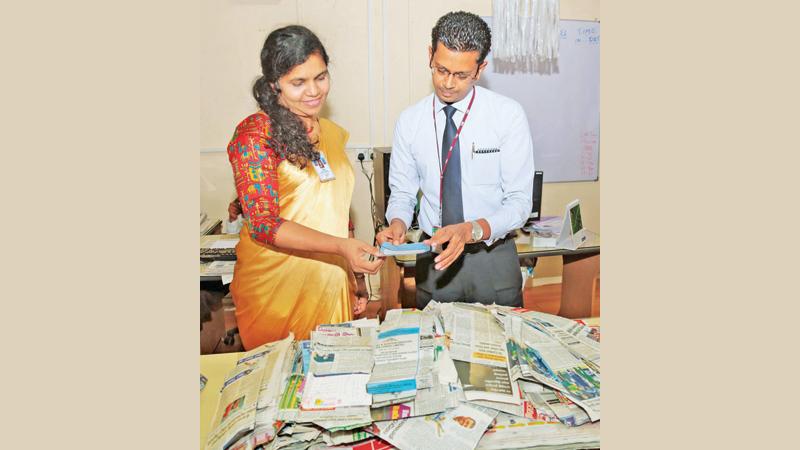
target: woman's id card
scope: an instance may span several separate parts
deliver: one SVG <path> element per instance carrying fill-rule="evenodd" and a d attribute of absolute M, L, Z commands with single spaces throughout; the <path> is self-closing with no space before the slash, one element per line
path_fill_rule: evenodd
<path fill-rule="evenodd" d="M 325 182 L 330 181 L 335 179 L 335 176 L 328 163 L 323 152 L 320 152 L 320 158 L 316 161 L 312 161 L 312 164 L 317 173 L 319 177 L 321 182 Z"/>

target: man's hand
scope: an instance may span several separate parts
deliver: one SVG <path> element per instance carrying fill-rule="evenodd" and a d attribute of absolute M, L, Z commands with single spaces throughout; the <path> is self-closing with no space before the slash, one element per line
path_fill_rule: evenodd
<path fill-rule="evenodd" d="M 348 261 L 353 272 L 362 273 L 376 274 L 382 265 L 385 257 L 381 255 L 378 249 L 354 238 L 347 238 L 340 241 L 338 245 L 339 249 L 338 253 Z"/>
<path fill-rule="evenodd" d="M 404 243 L 405 241 L 407 227 L 400 219 L 393 219 L 389 227 L 382 230 L 375 236 L 379 246 L 385 242 L 389 242 L 394 245 L 399 245 Z"/>
<path fill-rule="evenodd" d="M 369 299 L 369 295 L 367 292 L 367 284 L 366 275 L 362 274 L 356 274 L 356 285 L 355 302 L 353 305 L 353 315 L 357 316 L 364 313 L 367 309 L 367 302 Z"/>
<path fill-rule="evenodd" d="M 441 228 L 429 239 L 423 241 L 423 243 L 440 248 L 444 243 L 448 242 L 447 248 L 434 259 L 436 271 L 445 269 L 458 259 L 462 252 L 466 243 L 471 239 L 472 231 L 472 225 L 467 222 L 462 223 L 449 225 Z"/>
<path fill-rule="evenodd" d="M 229 222 L 233 222 L 236 221 L 239 215 L 242 214 L 242 208 L 240 203 L 238 197 L 232 201 L 229 205 L 228 209 L 229 215 Z"/>
<path fill-rule="evenodd" d="M 367 303 L 367 296 L 356 296 L 355 303 L 353 306 L 353 315 L 358 316 L 362 314 L 366 311 Z"/>
<path fill-rule="evenodd" d="M 366 287 L 365 275 L 356 275 L 357 288 L 355 294 L 355 302 L 353 306 L 353 312 L 355 316 L 357 316 L 365 312 L 369 296 Z"/>

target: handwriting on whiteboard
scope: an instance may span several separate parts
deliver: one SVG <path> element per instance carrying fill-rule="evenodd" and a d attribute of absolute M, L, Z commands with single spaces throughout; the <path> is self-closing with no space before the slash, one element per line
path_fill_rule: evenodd
<path fill-rule="evenodd" d="M 593 176 L 596 172 L 595 156 L 597 147 L 597 132 L 593 131 L 586 131 L 581 134 L 581 143 L 580 160 L 581 174 L 584 176 Z"/>
<path fill-rule="evenodd" d="M 574 43 L 589 45 L 599 45 L 600 38 L 599 29 L 595 26 L 588 26 L 586 27 L 578 27 L 577 31 L 574 32 L 575 36 L 571 38 L 570 35 L 569 30 L 565 29 L 560 30 L 560 40 L 574 39 Z"/>

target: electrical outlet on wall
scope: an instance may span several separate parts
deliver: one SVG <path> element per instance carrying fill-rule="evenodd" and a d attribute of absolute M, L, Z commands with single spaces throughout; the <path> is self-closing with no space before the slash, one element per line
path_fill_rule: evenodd
<path fill-rule="evenodd" d="M 367 149 L 363 149 L 357 153 L 357 159 L 361 161 L 371 161 L 375 158 L 374 157 L 372 148 L 365 148 Z"/>

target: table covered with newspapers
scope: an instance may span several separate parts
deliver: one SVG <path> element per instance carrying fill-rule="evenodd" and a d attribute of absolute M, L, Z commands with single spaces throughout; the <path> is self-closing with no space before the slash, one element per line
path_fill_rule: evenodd
<path fill-rule="evenodd" d="M 398 309 L 388 311 L 382 324 L 376 319 L 362 319 L 340 324 L 320 325 L 305 342 L 291 336 L 239 354 L 201 356 L 201 446 L 211 450 L 282 449 L 465 449 L 588 449 L 600 447 L 600 326 L 520 308 L 464 303 L 431 303 L 424 310 Z"/>

